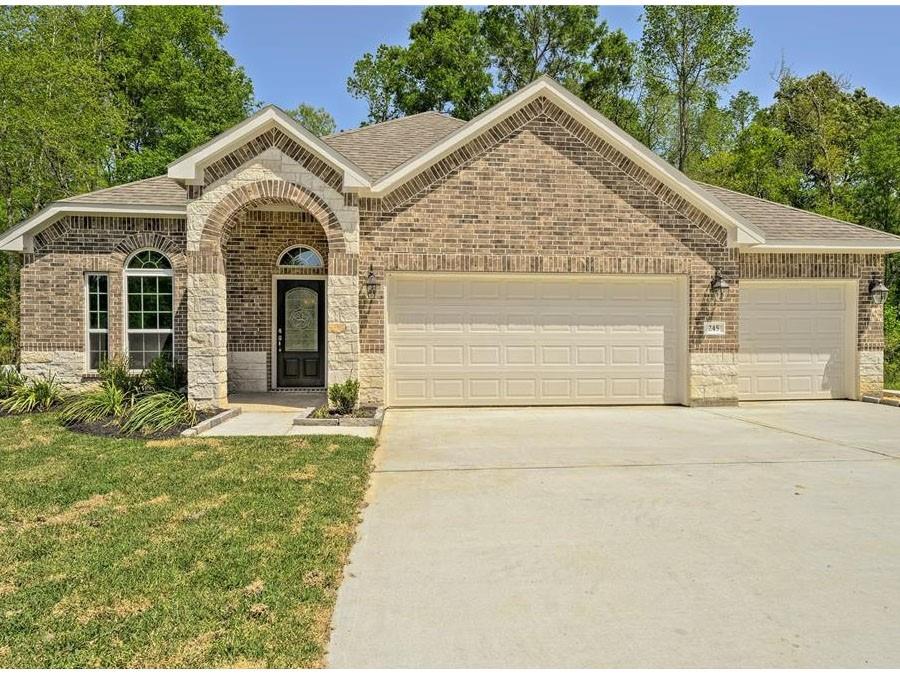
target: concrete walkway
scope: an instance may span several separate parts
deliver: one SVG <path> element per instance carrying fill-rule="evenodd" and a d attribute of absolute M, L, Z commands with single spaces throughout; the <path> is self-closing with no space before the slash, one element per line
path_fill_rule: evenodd
<path fill-rule="evenodd" d="M 369 502 L 337 602 L 328 662 L 333 667 L 671 667 L 900 666 L 900 409 L 850 402 L 746 405 L 736 409 L 634 408 L 501 409 L 389 411 L 384 422 Z"/>
<path fill-rule="evenodd" d="M 295 411 L 287 412 L 251 412 L 242 413 L 199 435 L 224 437 L 231 436 L 275 436 L 298 435 L 345 435 L 372 438 L 377 436 L 378 427 L 326 426 L 295 426 L 292 420 L 299 414 Z"/>

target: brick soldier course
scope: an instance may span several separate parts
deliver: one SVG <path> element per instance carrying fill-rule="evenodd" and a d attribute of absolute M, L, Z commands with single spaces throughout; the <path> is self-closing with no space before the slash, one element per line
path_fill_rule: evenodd
<path fill-rule="evenodd" d="M 768 279 L 849 279 L 858 282 L 857 375 L 859 395 L 882 390 L 883 312 L 870 298 L 868 282 L 883 275 L 884 253 L 900 249 L 900 238 L 790 209 L 655 171 L 613 137 L 598 132 L 555 83 L 539 80 L 530 96 L 508 111 L 500 104 L 491 123 L 458 121 L 431 112 L 318 140 L 270 108 L 175 164 L 165 176 L 65 200 L 43 223 L 22 225 L 17 239 L 0 240 L 0 246 L 22 249 L 22 369 L 28 373 L 52 373 L 69 386 L 87 381 L 84 339 L 84 274 L 93 270 L 109 273 L 110 352 L 123 350 L 123 266 L 131 252 L 151 247 L 170 257 L 174 272 L 174 352 L 188 367 L 190 396 L 199 406 L 222 406 L 230 392 L 272 389 L 273 278 L 321 275 L 327 282 L 327 383 L 359 377 L 365 403 L 384 401 L 385 335 L 385 278 L 391 272 L 484 272 L 598 275 L 683 275 L 688 281 L 688 404 L 701 405 L 736 403 L 740 281 Z M 324 258 L 322 268 L 302 269 L 278 266 L 280 252 L 297 245 L 311 246 Z M 764 232 L 766 246 L 736 246 L 728 217 Z M 718 269 L 729 282 L 732 290 L 718 302 L 709 287 Z M 704 322 L 724 321 L 725 335 L 704 335 Z M 687 190 L 720 207 L 724 217 L 685 195 Z M 773 243 L 802 240 L 807 248 L 778 250 Z M 371 271 L 379 282 L 372 298 L 365 287 Z M 838 242 L 821 253 L 811 252 L 821 241 Z M 456 144 L 430 158 L 443 143 Z M 408 149 L 396 139 L 410 137 Z M 421 170 L 407 168 L 421 160 Z"/>

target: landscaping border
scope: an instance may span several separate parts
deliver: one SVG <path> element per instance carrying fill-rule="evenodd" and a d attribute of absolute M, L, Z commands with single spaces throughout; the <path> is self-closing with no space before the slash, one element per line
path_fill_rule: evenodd
<path fill-rule="evenodd" d="M 200 422 L 196 425 L 181 432 L 181 436 L 186 437 L 192 437 L 209 430 L 219 425 L 228 420 L 240 415 L 242 411 L 240 407 L 233 407 L 225 410 L 207 419 Z"/>

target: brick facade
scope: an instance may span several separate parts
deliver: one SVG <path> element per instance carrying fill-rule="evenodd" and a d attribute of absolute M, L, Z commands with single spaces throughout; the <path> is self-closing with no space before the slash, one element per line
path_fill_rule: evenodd
<path fill-rule="evenodd" d="M 265 389 L 271 385 L 272 276 L 292 272 L 276 266 L 277 255 L 288 246 L 307 244 L 324 256 L 326 268 L 302 272 L 327 274 L 328 318 L 328 382 L 359 376 L 364 401 L 382 402 L 385 364 L 384 299 L 386 274 L 397 271 L 556 273 L 605 275 L 683 275 L 689 288 L 688 361 L 691 404 L 733 404 L 737 399 L 738 314 L 741 279 L 845 278 L 858 280 L 859 392 L 879 390 L 883 335 L 882 312 L 868 297 L 868 280 L 883 272 L 883 255 L 753 254 L 727 247 L 726 231 L 546 99 L 538 98 L 381 199 L 342 193 L 334 170 L 274 130 L 264 133 L 205 169 L 205 184 L 190 187 L 185 219 L 65 218 L 35 238 L 35 252 L 26 256 L 22 279 L 22 361 L 34 371 L 64 370 L 67 382 L 79 380 L 84 369 L 84 272 L 110 272 L 110 350 L 122 348 L 122 266 L 127 255 L 140 247 L 156 247 L 171 255 L 175 269 L 175 355 L 188 360 L 190 396 L 201 405 L 221 405 L 228 389 Z M 733 287 L 724 301 L 713 302 L 709 284 L 718 268 Z M 725 321 L 725 336 L 705 336 L 702 325 L 709 320 Z M 370 265 L 380 284 L 372 299 L 364 290 Z"/>

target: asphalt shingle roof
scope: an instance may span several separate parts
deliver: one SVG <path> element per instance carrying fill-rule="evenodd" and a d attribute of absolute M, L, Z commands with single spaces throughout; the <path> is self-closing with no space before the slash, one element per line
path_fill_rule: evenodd
<path fill-rule="evenodd" d="M 464 125 L 464 121 L 436 112 L 425 112 L 326 136 L 322 140 L 364 170 L 374 179 L 379 179 L 410 159 L 422 153 L 436 143 Z"/>
<path fill-rule="evenodd" d="M 67 198 L 63 201 L 81 204 L 149 205 L 158 206 L 186 206 L 187 202 L 186 190 L 174 180 L 165 175 L 141 180 Z"/>
<path fill-rule="evenodd" d="M 844 241 L 871 244 L 900 244 L 900 238 L 872 228 L 839 220 L 705 183 L 697 183 L 700 187 L 760 230 L 766 239 L 766 245 L 775 245 L 780 242 L 811 241 Z"/>

